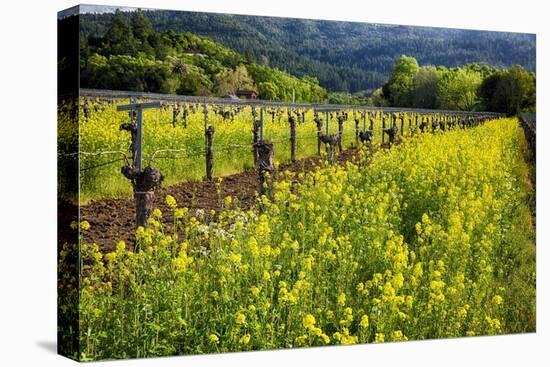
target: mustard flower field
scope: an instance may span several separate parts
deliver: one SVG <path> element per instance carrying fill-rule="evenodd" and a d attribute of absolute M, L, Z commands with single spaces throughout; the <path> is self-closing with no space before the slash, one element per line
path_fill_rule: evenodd
<path fill-rule="evenodd" d="M 532 169 L 523 132 L 516 118 L 492 120 L 474 128 L 413 135 L 390 149 L 368 153 L 362 150 L 356 159 L 343 165 L 322 163 L 311 173 L 280 172 L 275 187 L 273 201 L 261 196 L 251 209 L 243 209 L 234 197 L 224 198 L 222 211 L 214 214 L 180 207 L 172 195 L 165 198 L 171 212 L 154 211 L 147 228 L 137 228 L 137 252 L 121 240 L 113 252 L 104 253 L 96 243 L 80 243 L 80 288 L 67 278 L 60 310 L 69 310 L 77 302 L 80 322 L 75 332 L 81 347 L 70 352 L 77 358 L 91 360 L 270 349 L 343 344 L 373 343 L 528 332 L 535 332 L 535 271 L 534 190 L 531 183 Z M 83 145 L 91 149 L 127 149 L 112 128 L 95 129 L 92 121 L 82 130 Z M 74 244 L 65 244 L 59 262 L 59 274 L 72 274 Z M 145 116 L 151 122 L 144 134 L 163 140 L 157 145 L 169 148 L 173 133 L 161 136 L 152 132 L 163 119 Z M 219 122 L 220 139 L 243 130 Z M 90 178 L 88 190 L 108 196 L 113 194 Z M 315 134 L 314 124 L 308 123 L 299 134 Z M 163 215 L 173 217 L 172 224 L 162 224 Z M 239 164 L 253 157 L 246 151 L 247 158 L 234 157 Z M 91 224 L 81 221 L 80 230 L 86 231 Z M 230 171 L 234 167 L 229 163 L 219 170 Z M 280 123 L 286 137 L 288 124 Z M 183 140 L 188 130 L 179 130 Z"/>
<path fill-rule="evenodd" d="M 119 171 L 124 162 L 124 154 L 129 157 L 130 135 L 119 128 L 121 124 L 129 121 L 128 113 L 117 112 L 117 106 L 125 104 L 124 100 L 100 105 L 96 102 L 90 102 L 91 113 L 87 119 L 81 110 L 77 131 L 69 115 L 60 113 L 60 147 L 78 140 L 80 176 L 80 201 L 87 204 L 88 200 L 128 197 L 132 195 L 132 188 L 128 181 Z M 172 104 L 171 107 L 144 111 L 143 149 L 144 165 L 152 165 L 160 170 L 165 177 L 164 186 L 192 180 L 199 180 L 205 176 L 205 118 L 203 105 L 198 105 L 189 111 L 184 123 L 183 112 L 179 113 L 174 124 Z M 213 176 L 225 176 L 254 168 L 252 149 L 253 138 L 252 121 L 259 118 L 259 110 L 255 117 L 250 106 L 243 107 L 230 118 L 224 119 L 217 106 L 208 104 L 207 124 L 215 128 L 213 145 L 214 161 Z M 290 161 L 290 137 L 287 108 L 265 110 L 263 137 L 273 143 L 275 148 L 275 160 L 277 164 Z M 317 131 L 312 108 L 303 113 L 304 121 L 296 122 L 296 159 L 317 155 Z M 359 119 L 361 129 L 370 127 L 370 121 L 348 110 L 349 117 L 344 124 L 342 137 L 344 149 L 356 145 L 354 116 Z M 382 139 L 382 114 L 373 115 L 373 143 L 380 143 Z M 338 132 L 338 120 L 333 116 L 329 122 L 329 133 L 334 134 Z M 60 156 L 64 153 L 61 147 Z M 323 132 L 327 131 L 323 124 Z M 389 128 L 389 118 L 386 123 Z"/>

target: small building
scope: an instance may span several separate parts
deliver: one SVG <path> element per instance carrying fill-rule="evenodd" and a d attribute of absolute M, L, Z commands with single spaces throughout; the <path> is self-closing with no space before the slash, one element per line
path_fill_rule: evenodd
<path fill-rule="evenodd" d="M 257 92 L 253 90 L 237 90 L 235 94 L 236 94 L 237 97 L 245 99 L 257 99 Z"/>

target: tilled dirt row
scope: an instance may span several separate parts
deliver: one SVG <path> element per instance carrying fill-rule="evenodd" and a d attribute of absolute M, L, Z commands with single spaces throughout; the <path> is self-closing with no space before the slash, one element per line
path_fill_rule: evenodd
<path fill-rule="evenodd" d="M 220 208 L 220 199 L 230 196 L 237 198 L 242 206 L 249 207 L 253 205 L 258 187 L 258 175 L 256 171 L 249 170 L 241 173 L 223 177 L 220 194 L 217 191 L 215 178 L 213 182 L 199 181 L 187 182 L 162 188 L 154 194 L 154 207 L 160 209 L 164 213 L 163 220 L 169 224 L 172 220 L 170 211 L 165 202 L 166 195 L 170 194 L 176 198 L 179 207 L 186 207 L 191 210 L 204 209 L 207 213 L 212 209 L 218 212 Z M 92 201 L 80 209 L 81 219 L 90 222 L 91 228 L 83 233 L 83 241 L 87 243 L 97 243 L 105 252 L 113 249 L 118 241 L 123 240 L 130 244 L 134 243 L 135 220 L 135 208 L 133 199 L 110 199 L 104 200 Z M 280 165 L 279 171 L 306 172 L 313 171 L 320 161 L 320 157 L 309 157 L 293 163 Z M 356 149 L 349 149 L 337 156 L 337 162 L 342 163 L 352 159 L 356 153 Z M 70 223 L 60 223 L 61 226 L 69 226 Z M 58 240 L 63 241 L 63 237 Z"/>

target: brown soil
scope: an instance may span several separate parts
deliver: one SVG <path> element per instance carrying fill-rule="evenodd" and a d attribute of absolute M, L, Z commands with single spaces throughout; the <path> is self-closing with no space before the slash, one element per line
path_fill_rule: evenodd
<path fill-rule="evenodd" d="M 168 187 L 163 187 L 155 193 L 153 207 L 158 208 L 163 212 L 163 221 L 169 223 L 174 219 L 170 216 L 171 211 L 165 203 L 166 195 L 170 194 L 176 198 L 179 207 L 186 207 L 192 210 L 203 209 L 208 213 L 212 209 L 217 212 L 220 208 L 221 200 L 227 196 L 231 196 L 238 199 L 242 207 L 252 207 L 258 188 L 258 173 L 252 170 L 224 177 L 221 186 L 221 193 L 217 193 L 215 179 L 211 182 L 199 181 L 186 182 Z M 104 250 L 109 251 L 113 249 L 118 241 L 123 240 L 128 244 L 133 244 L 134 240 L 135 220 L 135 208 L 133 199 L 112 199 L 108 200 L 93 201 L 81 207 L 81 219 L 90 222 L 91 228 L 83 234 L 83 241 L 87 243 L 96 243 Z M 313 171 L 320 161 L 320 157 L 310 157 L 288 164 L 281 164 L 278 171 L 305 172 Z M 337 156 L 337 162 L 342 163 L 352 159 L 356 154 L 356 149 L 349 149 Z M 69 229 L 66 236 L 61 234 L 59 239 L 61 243 L 74 236 Z M 66 221 L 64 217 L 59 217 L 59 225 L 68 227 L 70 223 Z"/>

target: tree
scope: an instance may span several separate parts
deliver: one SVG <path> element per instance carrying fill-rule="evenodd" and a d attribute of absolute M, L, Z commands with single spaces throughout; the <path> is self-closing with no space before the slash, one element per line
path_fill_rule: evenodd
<path fill-rule="evenodd" d="M 138 51 L 146 53 L 148 55 L 154 55 L 156 50 L 152 47 L 149 42 L 149 37 L 155 33 L 151 23 L 147 17 L 143 13 L 140 8 L 133 13 L 130 19 L 130 24 L 132 31 L 133 36 L 136 43 L 136 47 Z"/>
<path fill-rule="evenodd" d="M 414 78 L 419 69 L 417 61 L 414 57 L 402 55 L 395 63 L 390 75 L 386 88 L 384 88 L 384 96 L 390 101 L 391 105 L 397 107 L 410 106 L 412 103 L 412 90 L 414 83 Z"/>
<path fill-rule="evenodd" d="M 177 94 L 190 95 L 202 95 L 200 96 L 210 95 L 212 87 L 212 83 L 207 74 L 205 74 L 204 70 L 197 66 L 192 64 L 189 64 L 180 59 L 169 57 L 166 62 L 171 66 L 171 73 L 178 81 L 179 86 L 175 89 Z"/>
<path fill-rule="evenodd" d="M 189 69 L 187 65 L 182 61 L 181 60 L 177 60 L 174 64 L 172 68 L 172 72 L 179 77 L 183 77 L 188 73 Z"/>
<path fill-rule="evenodd" d="M 388 101 L 384 96 L 384 92 L 382 87 L 381 87 L 377 89 L 372 93 L 372 102 L 374 106 L 379 107 L 388 107 Z"/>
<path fill-rule="evenodd" d="M 245 66 L 241 64 L 237 66 L 234 70 L 229 69 L 225 69 L 216 75 L 215 79 L 216 89 L 216 93 L 220 95 L 228 95 L 235 94 L 237 90 L 246 89 L 252 89 L 254 85 L 254 81 L 252 79 L 249 75 L 247 70 Z"/>
<path fill-rule="evenodd" d="M 474 70 L 470 70 L 466 68 L 454 68 L 443 73 L 439 85 L 439 93 L 440 107 L 444 109 L 470 111 L 475 110 L 479 103 L 477 92 L 482 82 L 482 77 L 480 73 Z"/>
<path fill-rule="evenodd" d="M 270 82 L 262 82 L 258 84 L 259 97 L 260 99 L 273 100 L 277 99 L 278 93 L 278 88 L 274 83 Z"/>
<path fill-rule="evenodd" d="M 535 74 L 527 72 L 520 65 L 515 65 L 509 69 L 500 71 L 494 74 L 490 77 L 484 80 L 479 89 L 479 93 L 483 102 L 485 109 L 496 112 L 503 112 L 509 115 L 515 115 L 522 111 L 534 111 L 536 106 L 536 81 Z"/>
<path fill-rule="evenodd" d="M 248 89 L 253 89 L 254 87 L 254 82 L 250 76 L 249 75 L 247 69 L 243 64 L 237 66 L 234 70 L 236 85 L 237 90 Z"/>
<path fill-rule="evenodd" d="M 413 107 L 434 109 L 438 107 L 438 89 L 439 77 L 437 69 L 433 66 L 426 66 L 419 69 L 419 70 L 414 77 L 412 105 Z"/>
<path fill-rule="evenodd" d="M 147 42 L 149 36 L 155 32 L 150 21 L 143 13 L 140 8 L 137 11 L 133 12 L 130 21 L 131 26 L 133 35 L 136 40 L 143 42 Z"/>
<path fill-rule="evenodd" d="M 127 22 L 127 21 L 122 12 L 117 9 L 114 15 L 112 23 L 104 38 L 104 50 L 106 55 L 130 55 L 135 56 L 137 52 L 135 45 L 135 41 L 130 27 Z"/>

